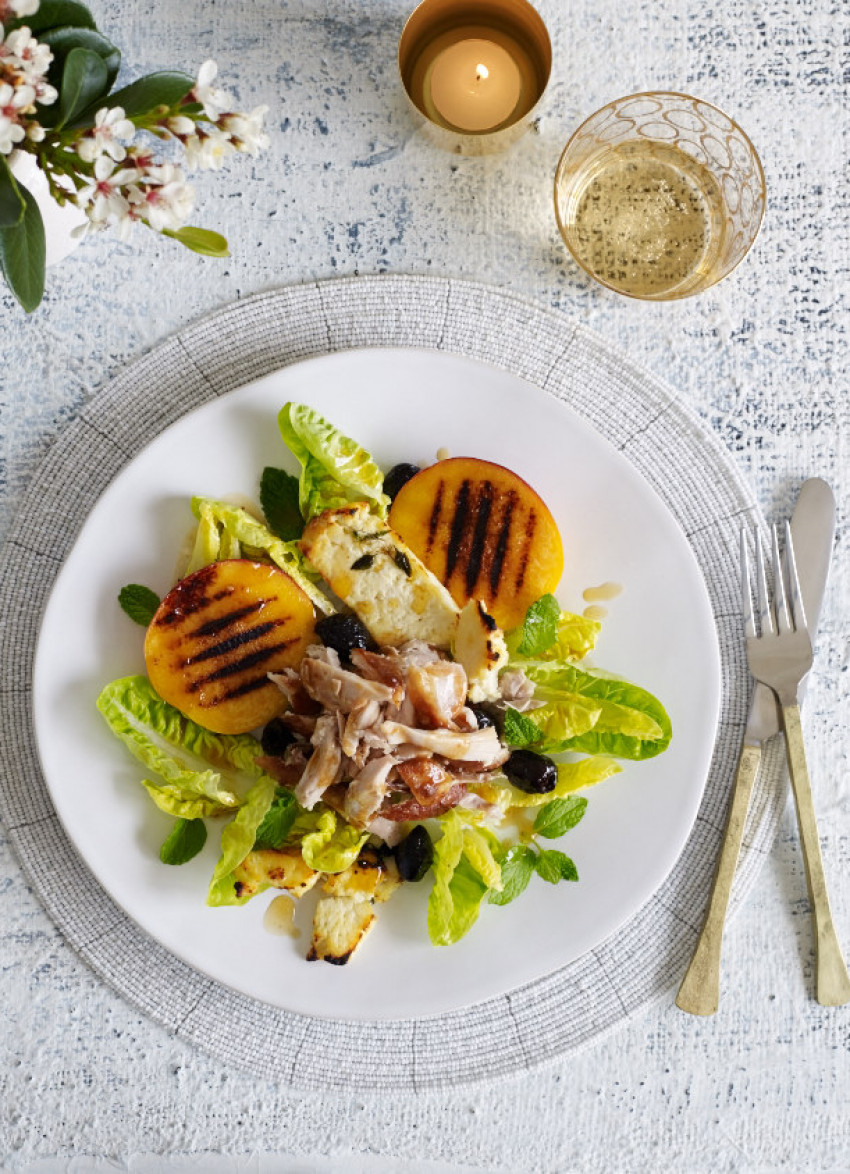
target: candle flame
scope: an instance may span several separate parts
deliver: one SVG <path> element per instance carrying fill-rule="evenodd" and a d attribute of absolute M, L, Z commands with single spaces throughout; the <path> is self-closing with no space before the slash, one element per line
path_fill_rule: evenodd
<path fill-rule="evenodd" d="M 482 80 L 489 77 L 489 71 L 486 65 L 481 63 L 476 66 L 476 76 L 477 80 Z"/>

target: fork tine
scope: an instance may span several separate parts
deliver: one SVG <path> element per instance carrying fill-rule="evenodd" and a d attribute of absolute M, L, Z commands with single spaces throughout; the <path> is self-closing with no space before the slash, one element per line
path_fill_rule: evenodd
<path fill-rule="evenodd" d="M 768 590 L 765 565 L 765 557 L 760 533 L 756 531 L 756 569 L 757 595 L 759 611 L 760 635 L 775 634 L 776 630 Z"/>
<path fill-rule="evenodd" d="M 747 540 L 747 531 L 743 526 L 740 533 L 740 543 L 741 551 L 740 556 L 742 605 L 745 633 L 745 637 L 755 637 L 757 633 L 753 609 L 753 594 L 751 568 Z"/>
<path fill-rule="evenodd" d="M 792 624 L 790 619 L 786 594 L 784 564 L 780 556 L 777 528 L 775 524 L 771 527 L 772 535 L 772 550 L 774 581 L 774 598 L 777 627 L 780 633 L 792 630 Z"/>
<path fill-rule="evenodd" d="M 790 590 L 790 607 L 794 625 L 797 630 L 808 629 L 808 627 L 797 570 L 793 541 L 790 523 L 786 520 L 784 529 L 786 566 Z"/>

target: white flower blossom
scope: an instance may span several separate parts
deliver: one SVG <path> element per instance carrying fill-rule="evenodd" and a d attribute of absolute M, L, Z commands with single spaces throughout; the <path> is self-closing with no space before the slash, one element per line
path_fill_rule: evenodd
<path fill-rule="evenodd" d="M 184 140 L 185 165 L 191 170 L 219 170 L 229 156 L 235 153 L 236 148 L 227 134 L 219 130 L 217 126 L 198 128 L 198 133 Z"/>
<path fill-rule="evenodd" d="M 134 123 L 124 117 L 124 110 L 120 107 L 109 109 L 105 107 L 96 112 L 94 128 L 79 140 L 75 147 L 77 153 L 84 162 L 92 162 L 104 155 L 109 156 L 115 162 L 123 162 L 127 152 L 120 140 L 130 141 L 135 133 Z"/>
<path fill-rule="evenodd" d="M 25 136 L 25 130 L 18 122 L 14 121 L 0 111 L 0 154 L 7 155 L 11 153 L 17 143 L 21 141 Z"/>
<path fill-rule="evenodd" d="M 14 17 L 18 19 L 32 15 L 38 10 L 39 6 L 40 0 L 8 0 L 7 6 L 11 11 Z"/>
<path fill-rule="evenodd" d="M 6 52 L 17 66 L 33 81 L 45 75 L 53 59 L 53 53 L 48 45 L 40 43 L 31 33 L 30 29 L 24 26 L 11 32 L 5 39 Z"/>
<path fill-rule="evenodd" d="M 197 80 L 190 94 L 190 99 L 199 103 L 203 106 L 205 117 L 211 122 L 216 123 L 220 116 L 233 102 L 231 96 L 222 90 L 215 88 L 211 85 L 217 74 L 218 70 L 217 64 L 213 60 L 208 60 L 200 66 Z"/>
<path fill-rule="evenodd" d="M 144 190 L 145 208 L 140 214 L 156 231 L 169 230 L 176 230 L 186 222 L 194 207 L 195 197 L 194 189 L 186 182 L 182 169 L 170 162 L 149 168 L 145 177 L 148 185 Z"/>
<path fill-rule="evenodd" d="M 28 121 L 26 125 L 26 136 L 30 141 L 38 143 L 44 141 L 46 134 L 45 129 L 38 122 L 32 121 Z"/>
<path fill-rule="evenodd" d="M 85 211 L 92 229 L 99 229 L 118 224 L 131 213 L 131 204 L 136 200 L 137 194 L 132 185 L 137 176 L 137 169 L 123 169 L 115 172 L 115 162 L 105 154 L 95 160 L 93 181 L 78 191 L 76 198 L 77 205 Z M 124 184 L 129 185 L 125 191 L 120 190 Z"/>
<path fill-rule="evenodd" d="M 194 132 L 195 124 L 193 120 L 184 115 L 177 115 L 167 119 L 163 124 L 170 133 L 177 137 L 182 139 Z"/>
<path fill-rule="evenodd" d="M 224 115 L 219 124 L 230 137 L 237 149 L 250 155 L 255 156 L 269 145 L 269 138 L 263 129 L 263 119 L 268 110 L 268 106 L 258 106 L 249 114 L 236 113 Z"/>

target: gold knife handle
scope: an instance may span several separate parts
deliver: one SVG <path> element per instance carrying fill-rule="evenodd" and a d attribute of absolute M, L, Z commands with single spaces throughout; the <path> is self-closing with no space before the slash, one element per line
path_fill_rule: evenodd
<path fill-rule="evenodd" d="M 799 704 L 782 705 L 782 715 L 785 732 L 786 750 L 798 818 L 809 896 L 815 928 L 816 966 L 816 998 L 820 1004 L 838 1006 L 850 1002 L 850 980 L 835 929 L 829 903 L 813 800 L 804 747 Z"/>
<path fill-rule="evenodd" d="M 729 814 L 711 896 L 703 927 L 692 960 L 679 989 L 676 1002 L 681 1009 L 692 1014 L 705 1016 L 714 1014 L 718 1009 L 722 942 L 725 919 L 743 837 L 750 800 L 761 757 L 761 745 L 745 744 L 742 749 L 735 778 Z"/>

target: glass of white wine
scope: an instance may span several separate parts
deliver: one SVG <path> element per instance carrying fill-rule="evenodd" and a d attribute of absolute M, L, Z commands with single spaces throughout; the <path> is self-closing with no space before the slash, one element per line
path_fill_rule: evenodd
<path fill-rule="evenodd" d="M 575 261 L 596 280 L 619 293 L 647 300 L 671 300 L 702 292 L 726 276 L 743 258 L 757 237 L 765 206 L 765 175 L 752 143 L 736 123 L 716 107 L 684 94 L 652 91 L 621 98 L 596 112 L 580 126 L 564 148 L 555 177 L 555 210 L 561 234 Z"/>

